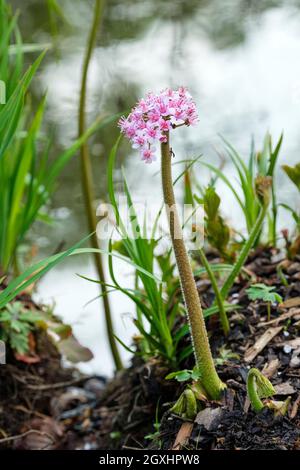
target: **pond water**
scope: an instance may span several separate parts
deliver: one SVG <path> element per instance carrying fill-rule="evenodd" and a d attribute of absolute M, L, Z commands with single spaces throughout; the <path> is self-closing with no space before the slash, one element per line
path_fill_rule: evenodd
<path fill-rule="evenodd" d="M 249 152 L 252 135 L 259 148 L 268 129 L 276 140 L 284 129 L 284 140 L 280 162 L 292 164 L 299 160 L 300 141 L 299 122 L 300 94 L 300 0 L 275 1 L 227 0 L 111 0 L 106 2 L 105 17 L 91 66 L 89 81 L 88 111 L 91 122 L 99 112 L 115 113 L 128 109 L 148 90 L 158 91 L 165 86 L 185 85 L 189 88 L 199 107 L 200 123 L 195 129 L 179 129 L 174 137 L 173 147 L 180 160 L 204 153 L 206 161 L 216 161 L 216 151 L 223 151 L 218 134 L 222 134 L 246 157 Z M 93 1 L 61 0 L 60 4 L 65 12 L 65 21 L 58 20 L 54 40 L 55 47 L 48 53 L 36 83 L 39 96 L 47 90 L 48 96 L 45 130 L 54 132 L 53 154 L 68 145 L 76 135 L 79 80 L 85 42 L 92 15 Z M 112 374 L 113 366 L 105 337 L 104 317 L 100 300 L 85 305 L 98 294 L 97 286 L 78 277 L 76 273 L 96 278 L 91 260 L 86 257 L 75 257 L 48 274 L 39 284 L 37 296 L 45 302 L 55 302 L 55 311 L 72 325 L 79 340 L 94 352 L 94 360 L 81 366 L 84 371 L 102 374 Z M 87 232 L 80 183 L 80 170 L 78 158 L 74 158 L 62 176 L 52 202 L 56 222 L 51 228 L 36 225 L 31 235 L 41 254 L 49 254 L 64 240 L 69 245 L 83 237 Z M 137 154 L 124 147 L 119 156 L 135 196 L 142 200 L 161 201 L 159 179 L 156 175 L 158 164 L 144 165 Z M 21 28 L 25 42 L 51 43 L 48 12 L 41 0 L 11 1 L 21 12 Z M 118 134 L 117 128 L 112 127 L 100 132 L 91 142 L 91 147 L 98 200 L 107 199 L 106 170 L 107 155 Z M 118 293 L 112 293 L 111 300 L 117 335 L 128 345 L 134 330 L 132 323 L 133 307 L 125 297 Z M 226 188 L 221 185 L 217 188 L 222 197 L 222 208 L 229 221 L 242 230 L 241 215 Z M 278 178 L 279 198 L 286 202 L 296 201 L 296 194 L 282 173 Z M 116 269 L 121 283 L 130 287 L 131 280 L 129 267 L 118 262 Z M 290 225 L 286 213 L 280 215 L 280 226 Z M 225 171 L 234 177 L 228 161 Z M 203 171 L 203 179 L 209 176 L 198 166 L 197 172 Z M 128 361 L 128 353 L 122 351 L 124 358 Z"/>

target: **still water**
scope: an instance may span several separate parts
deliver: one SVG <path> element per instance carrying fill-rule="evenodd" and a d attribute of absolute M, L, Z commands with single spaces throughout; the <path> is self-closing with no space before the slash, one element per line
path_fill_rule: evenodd
<path fill-rule="evenodd" d="M 195 129 L 177 129 L 173 145 L 177 157 L 184 159 L 204 153 L 206 161 L 216 161 L 216 151 L 223 152 L 218 133 L 224 134 L 246 158 L 249 152 L 251 135 L 260 148 L 265 131 L 269 130 L 276 140 L 284 129 L 284 141 L 280 162 L 292 164 L 299 160 L 300 144 L 299 120 L 300 96 L 300 0 L 275 1 L 227 0 L 111 0 L 106 2 L 105 18 L 91 66 L 89 81 L 88 111 L 91 122 L 100 112 L 113 113 L 128 109 L 137 99 L 149 90 L 158 91 L 163 87 L 182 85 L 187 86 L 195 99 L 199 109 L 200 123 Z M 48 98 L 45 132 L 54 132 L 53 154 L 68 145 L 76 135 L 76 124 L 81 63 L 93 6 L 93 1 L 60 0 L 66 20 L 56 20 L 54 40 L 50 34 L 48 13 L 44 1 L 38 0 L 12 1 L 21 11 L 21 28 L 25 42 L 46 43 L 54 41 L 54 47 L 48 53 L 36 83 L 39 96 L 47 90 Z M 94 352 L 94 360 L 82 366 L 83 371 L 111 375 L 113 367 L 104 333 L 104 318 L 99 300 L 85 305 L 98 294 L 97 286 L 80 279 L 75 273 L 96 277 L 91 260 L 75 257 L 47 275 L 39 284 L 37 297 L 48 303 L 55 302 L 55 311 L 71 324 L 79 340 Z M 68 245 L 78 240 L 87 233 L 80 184 L 78 158 L 74 158 L 62 176 L 52 202 L 56 223 L 51 227 L 36 226 L 31 235 L 43 254 L 49 254 L 64 240 Z M 161 197 L 159 179 L 156 175 L 158 164 L 146 165 L 140 162 L 137 154 L 124 147 L 120 152 L 120 158 L 132 190 L 142 200 L 159 201 Z M 113 127 L 100 132 L 91 142 L 97 197 L 100 201 L 107 199 L 106 170 L 107 154 L 117 135 L 117 129 Z M 132 320 L 133 306 L 122 294 L 112 293 L 111 300 L 117 335 L 128 344 L 134 331 Z M 222 198 L 222 208 L 229 222 L 243 230 L 241 215 L 226 188 L 219 184 L 218 191 Z M 280 174 L 278 182 L 280 200 L 287 202 L 296 201 L 296 195 L 284 175 Z M 120 263 L 116 265 L 119 281 L 129 287 L 131 280 L 129 267 Z M 282 226 L 290 225 L 287 215 L 283 213 L 279 221 Z M 209 176 L 199 166 L 196 171 L 205 179 Z M 229 162 L 224 170 L 234 178 Z M 128 353 L 123 352 L 124 358 L 128 361 Z"/>

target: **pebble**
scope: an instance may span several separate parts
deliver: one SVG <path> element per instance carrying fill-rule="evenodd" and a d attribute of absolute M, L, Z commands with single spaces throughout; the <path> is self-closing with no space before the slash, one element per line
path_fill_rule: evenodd
<path fill-rule="evenodd" d="M 284 353 L 286 354 L 290 354 L 292 350 L 292 347 L 289 345 L 285 345 L 283 348 Z"/>
<path fill-rule="evenodd" d="M 195 419 L 195 422 L 200 425 L 203 425 L 207 431 L 211 431 L 217 429 L 217 428 L 221 421 L 222 420 L 223 412 L 221 408 L 214 408 L 216 409 L 208 408 L 203 409 L 205 410 L 200 411 L 197 415 Z"/>

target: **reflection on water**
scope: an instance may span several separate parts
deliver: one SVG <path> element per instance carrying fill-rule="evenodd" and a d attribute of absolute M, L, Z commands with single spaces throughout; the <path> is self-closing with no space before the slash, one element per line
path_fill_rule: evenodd
<path fill-rule="evenodd" d="M 202 0 L 178 1 L 157 0 L 131 1 L 114 0 L 107 3 L 102 36 L 99 40 L 92 63 L 89 81 L 89 116 L 91 120 L 101 111 L 112 113 L 125 110 L 147 91 L 182 84 L 188 86 L 199 107 L 200 125 L 194 129 L 180 129 L 174 134 L 173 148 L 180 159 L 204 153 L 207 159 L 216 159 L 214 146 L 221 150 L 218 133 L 224 134 L 246 157 L 252 134 L 259 146 L 267 129 L 277 138 L 283 128 L 285 138 L 280 162 L 292 163 L 299 159 L 300 49 L 299 25 L 300 21 L 300 1 Z M 64 9 L 68 23 L 58 22 L 59 36 L 54 40 L 59 49 L 49 53 L 39 78 L 39 91 L 48 90 L 47 130 L 55 125 L 54 150 L 67 144 L 76 134 L 76 123 L 80 70 L 88 25 L 90 24 L 93 1 L 65 0 L 60 2 Z M 103 333 L 104 326 L 97 300 L 84 308 L 85 303 L 97 295 L 97 286 L 75 277 L 75 272 L 93 277 L 93 267 L 85 258 L 70 261 L 50 274 L 41 282 L 38 295 L 47 300 L 55 298 L 57 312 L 73 324 L 78 337 L 95 352 L 95 360 L 85 366 L 85 370 L 110 373 L 112 365 Z M 35 227 L 33 235 L 45 253 L 50 252 L 63 240 L 72 243 L 86 233 L 80 185 L 78 161 L 75 157 L 65 172 L 53 200 L 54 210 L 60 209 L 57 224 L 52 228 Z M 151 201 L 160 198 L 159 178 L 153 176 L 159 167 L 143 165 L 135 153 L 124 159 L 129 149 L 125 145 L 120 154 L 131 186 L 138 195 Z M 38 0 L 13 1 L 22 11 L 22 26 L 25 41 L 49 42 L 47 11 Z M 117 135 L 115 127 L 100 133 L 91 143 L 98 198 L 106 198 L 106 155 Z M 112 300 L 117 333 L 125 342 L 129 342 L 133 329 L 130 317 L 122 315 L 132 311 L 132 307 L 122 295 L 113 293 Z M 239 209 L 232 210 L 232 202 L 226 188 L 220 185 L 219 191 L 223 197 L 223 209 L 230 222 L 238 224 L 241 219 Z M 279 182 L 280 198 L 286 202 L 294 196 L 285 176 L 281 175 Z M 120 280 L 129 286 L 128 267 L 118 266 Z M 281 224 L 287 224 L 286 214 L 282 214 Z M 229 163 L 226 171 L 232 172 Z"/>

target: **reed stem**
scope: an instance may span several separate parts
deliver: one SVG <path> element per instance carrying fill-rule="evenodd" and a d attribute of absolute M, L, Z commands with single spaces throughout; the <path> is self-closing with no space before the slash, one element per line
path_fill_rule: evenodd
<path fill-rule="evenodd" d="M 82 73 L 78 121 L 78 132 L 79 136 L 83 135 L 86 129 L 86 106 L 87 84 L 88 72 L 92 54 L 96 41 L 98 29 L 103 15 L 104 5 L 104 0 L 95 0 L 93 20 L 89 36 L 83 64 Z M 89 231 L 92 232 L 91 241 L 93 248 L 99 248 L 99 244 L 96 232 L 97 220 L 94 205 L 95 198 L 92 169 L 88 146 L 85 142 L 81 147 L 80 151 L 81 165 L 82 189 L 84 197 Z M 106 329 L 111 351 L 117 371 L 123 368 L 122 363 L 117 346 L 115 338 L 110 305 L 107 292 L 105 275 L 101 253 L 94 253 L 94 262 L 99 276 L 106 323 Z"/>

